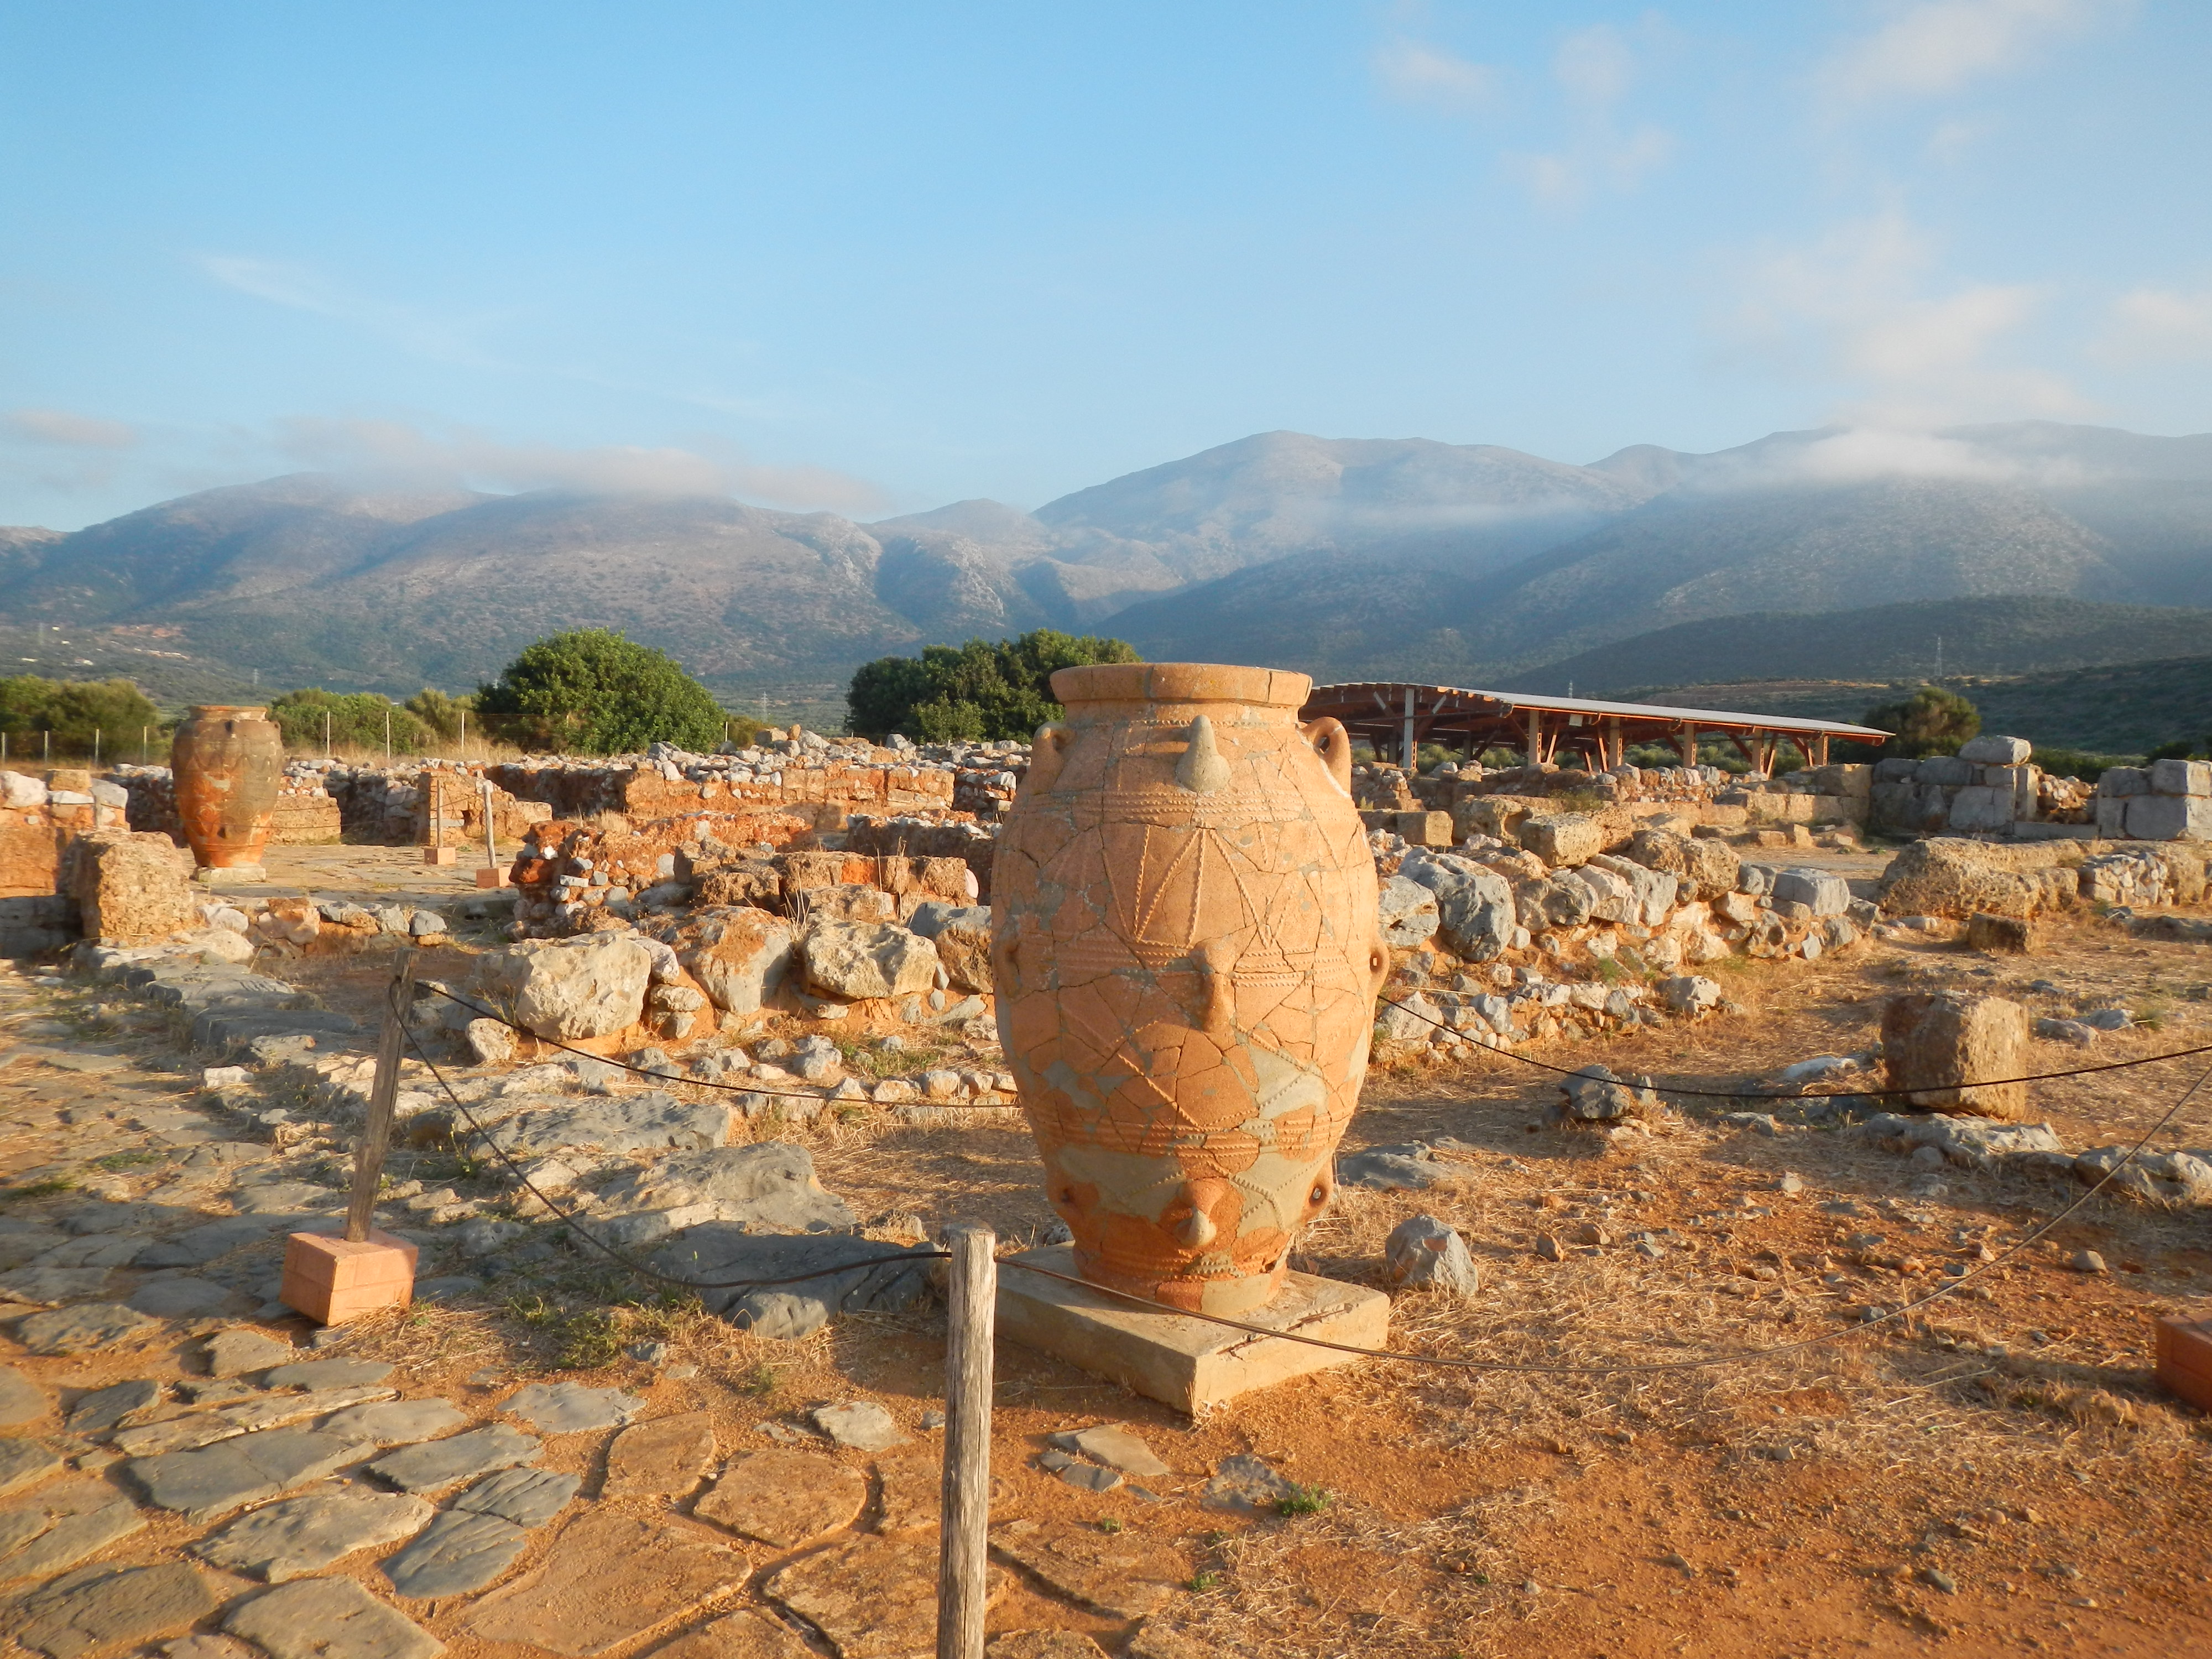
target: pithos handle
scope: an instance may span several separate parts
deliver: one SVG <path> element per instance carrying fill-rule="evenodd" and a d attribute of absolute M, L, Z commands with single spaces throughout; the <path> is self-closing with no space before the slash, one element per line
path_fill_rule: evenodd
<path fill-rule="evenodd" d="M 1347 795 L 1351 793 L 1352 759 L 1350 733 L 1340 720 L 1325 715 L 1301 726 L 1301 732 L 1323 761 L 1337 787 Z"/>
<path fill-rule="evenodd" d="M 1028 793 L 1040 793 L 1050 789 L 1060 771 L 1073 735 L 1069 727 L 1061 722 L 1048 722 L 1037 728 L 1034 738 L 1030 760 L 1024 782 Z"/>

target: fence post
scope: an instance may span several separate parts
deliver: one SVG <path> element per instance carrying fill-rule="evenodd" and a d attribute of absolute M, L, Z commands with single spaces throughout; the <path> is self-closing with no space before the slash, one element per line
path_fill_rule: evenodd
<path fill-rule="evenodd" d="M 995 1237 L 988 1228 L 964 1227 L 951 1230 L 946 1241 L 951 1251 L 946 1364 L 947 1418 L 943 1465 L 937 1659 L 982 1659 L 984 1647 L 996 1285 Z"/>
<path fill-rule="evenodd" d="M 404 1019 L 411 1004 L 415 967 L 413 951 L 405 951 L 389 989 L 392 1002 L 386 1009 L 376 1055 L 376 1067 L 363 1134 L 356 1148 L 352 1188 L 347 1215 L 345 1238 L 360 1243 L 368 1239 L 374 1207 L 390 1138 L 396 1103 Z"/>

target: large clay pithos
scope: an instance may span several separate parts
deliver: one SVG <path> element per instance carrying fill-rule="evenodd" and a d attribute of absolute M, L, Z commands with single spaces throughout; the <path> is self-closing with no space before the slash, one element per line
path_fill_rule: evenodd
<path fill-rule="evenodd" d="M 1280 1286 L 1295 1236 L 1333 1197 L 1332 1157 L 1357 1102 L 1368 1058 L 1375 999 L 1389 966 L 1377 925 L 1378 878 L 1351 794 L 1349 736 L 1334 719 L 1298 725 L 1308 677 L 1258 668 L 1164 663 L 1062 669 L 1051 681 L 1066 718 L 1043 728 L 993 863 L 994 968 L 1000 1031 L 1045 1164 L 1048 1200 L 1073 1231 L 1078 1269 L 1091 1281 L 1191 1310 L 1234 1314 L 1265 1304 Z"/>
<path fill-rule="evenodd" d="M 172 753 L 175 804 L 187 842 L 200 868 L 223 869 L 258 864 L 270 835 L 282 776 L 283 742 L 279 729 L 266 719 L 264 707 L 194 706 L 175 732 Z"/>

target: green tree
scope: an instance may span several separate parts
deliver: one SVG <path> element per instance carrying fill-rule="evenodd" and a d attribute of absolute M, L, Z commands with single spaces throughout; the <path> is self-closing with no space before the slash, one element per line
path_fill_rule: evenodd
<path fill-rule="evenodd" d="M 728 719 L 712 695 L 666 654 L 609 629 L 581 629 L 552 635 L 525 648 L 495 683 L 478 688 L 474 706 L 511 739 L 533 749 L 605 754 L 635 752 L 659 740 L 692 750 L 713 750 L 725 739 Z"/>
<path fill-rule="evenodd" d="M 430 747 L 434 735 L 431 727 L 409 708 L 379 693 L 336 693 L 316 687 L 284 692 L 269 703 L 269 718 L 277 725 L 289 748 L 320 753 L 325 745 L 326 730 L 331 747 L 381 751 L 386 744 L 388 717 L 391 749 L 394 756 L 420 753 Z"/>
<path fill-rule="evenodd" d="M 1065 712 L 1051 697 L 1050 676 L 1061 668 L 1101 663 L 1130 663 L 1142 660 L 1133 646 L 1103 636 L 1076 636 L 1042 629 L 1012 640 L 994 642 L 975 638 L 958 647 L 935 645 L 926 647 L 920 659 L 889 657 L 864 665 L 854 675 L 848 693 L 849 730 L 878 738 L 896 731 L 937 741 L 1027 739 L 1038 726 Z"/>
<path fill-rule="evenodd" d="M 1863 717 L 1863 724 L 1897 734 L 1892 743 L 1885 746 L 1887 754 L 1907 757 L 1953 754 L 1980 731 L 1981 719 L 1974 704 L 1962 695 L 1925 684 L 1908 699 L 1869 708 Z"/>
<path fill-rule="evenodd" d="M 451 742 L 461 736 L 463 714 L 474 712 L 475 699 L 472 693 L 453 697 L 434 688 L 425 688 L 402 704 L 441 739 Z"/>
<path fill-rule="evenodd" d="M 163 725 L 159 710 L 131 680 L 119 678 L 105 681 L 55 681 L 33 675 L 0 678 L 0 731 L 7 732 L 11 758 L 37 753 L 42 733 L 51 733 L 51 749 L 55 755 L 89 756 L 95 746 L 95 732 L 103 757 L 136 758 L 143 728 Z"/>

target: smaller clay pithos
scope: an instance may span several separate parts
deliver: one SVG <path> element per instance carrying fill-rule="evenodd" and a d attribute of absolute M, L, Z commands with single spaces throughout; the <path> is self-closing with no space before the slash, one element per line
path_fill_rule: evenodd
<path fill-rule="evenodd" d="M 266 718 L 264 707 L 195 706 L 177 729 L 172 750 L 175 804 L 185 837 L 200 868 L 222 869 L 259 864 L 272 830 L 283 767 L 283 740 L 278 728 Z"/>

